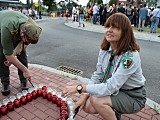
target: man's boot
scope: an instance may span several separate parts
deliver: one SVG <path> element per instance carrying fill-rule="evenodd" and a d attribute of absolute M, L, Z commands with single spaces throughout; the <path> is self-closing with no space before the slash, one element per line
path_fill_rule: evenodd
<path fill-rule="evenodd" d="M 6 85 L 2 84 L 2 90 L 1 91 L 2 95 L 6 96 L 10 94 L 10 88 L 9 84 Z"/>
<path fill-rule="evenodd" d="M 22 92 L 24 90 L 28 90 L 28 81 L 27 80 L 23 82 L 21 82 L 21 86 Z"/>

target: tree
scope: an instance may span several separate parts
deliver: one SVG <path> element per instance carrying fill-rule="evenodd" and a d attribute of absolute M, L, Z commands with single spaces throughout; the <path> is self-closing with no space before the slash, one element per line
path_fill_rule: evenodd
<path fill-rule="evenodd" d="M 49 6 L 48 7 L 48 11 L 55 10 L 57 9 L 55 0 L 43 0 L 43 5 Z"/>
<path fill-rule="evenodd" d="M 33 8 L 33 0 L 31 0 L 31 4 L 30 7 Z"/>
<path fill-rule="evenodd" d="M 27 7 L 30 8 L 30 0 L 27 0 L 26 3 L 27 3 Z"/>
<path fill-rule="evenodd" d="M 95 3 L 99 4 L 103 3 L 103 0 L 89 0 L 87 4 L 87 6 L 94 5 Z"/>
<path fill-rule="evenodd" d="M 109 5 L 112 6 L 113 4 L 117 5 L 118 4 L 118 0 L 110 0 Z"/>

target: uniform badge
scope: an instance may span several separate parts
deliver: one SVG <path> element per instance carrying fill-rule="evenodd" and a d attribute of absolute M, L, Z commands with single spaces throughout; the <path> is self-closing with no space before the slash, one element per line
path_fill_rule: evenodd
<path fill-rule="evenodd" d="M 133 55 L 131 54 L 125 54 L 122 60 L 122 64 L 124 68 L 125 69 L 129 69 L 132 64 L 133 61 L 131 57 L 133 57 Z"/>

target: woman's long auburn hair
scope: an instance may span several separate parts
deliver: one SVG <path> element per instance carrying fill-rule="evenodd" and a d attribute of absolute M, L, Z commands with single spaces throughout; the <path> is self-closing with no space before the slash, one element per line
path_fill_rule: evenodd
<path fill-rule="evenodd" d="M 130 22 L 127 16 L 121 13 L 116 13 L 112 15 L 111 15 L 107 20 L 105 24 L 105 28 L 107 27 L 114 26 L 112 27 L 117 27 L 118 29 L 122 31 L 121 37 L 119 41 L 117 41 L 117 48 L 115 53 L 116 55 L 120 55 L 128 51 L 140 51 L 140 48 L 136 41 Z M 105 35 L 102 41 L 101 46 L 100 46 L 102 50 L 109 50 L 110 46 L 110 43 L 107 41 Z"/>

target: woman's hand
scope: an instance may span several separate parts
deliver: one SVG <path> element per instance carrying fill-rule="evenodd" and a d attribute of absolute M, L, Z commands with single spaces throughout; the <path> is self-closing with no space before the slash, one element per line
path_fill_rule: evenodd
<path fill-rule="evenodd" d="M 89 96 L 85 94 L 83 95 L 82 95 L 80 99 L 76 102 L 74 108 L 73 107 L 74 112 L 75 110 L 78 106 L 80 106 L 79 111 L 81 111 L 84 107 Z"/>
<path fill-rule="evenodd" d="M 63 89 L 62 94 L 63 97 L 67 97 L 77 92 L 76 88 L 77 86 L 78 85 L 75 85 L 71 86 L 67 86 Z"/>

